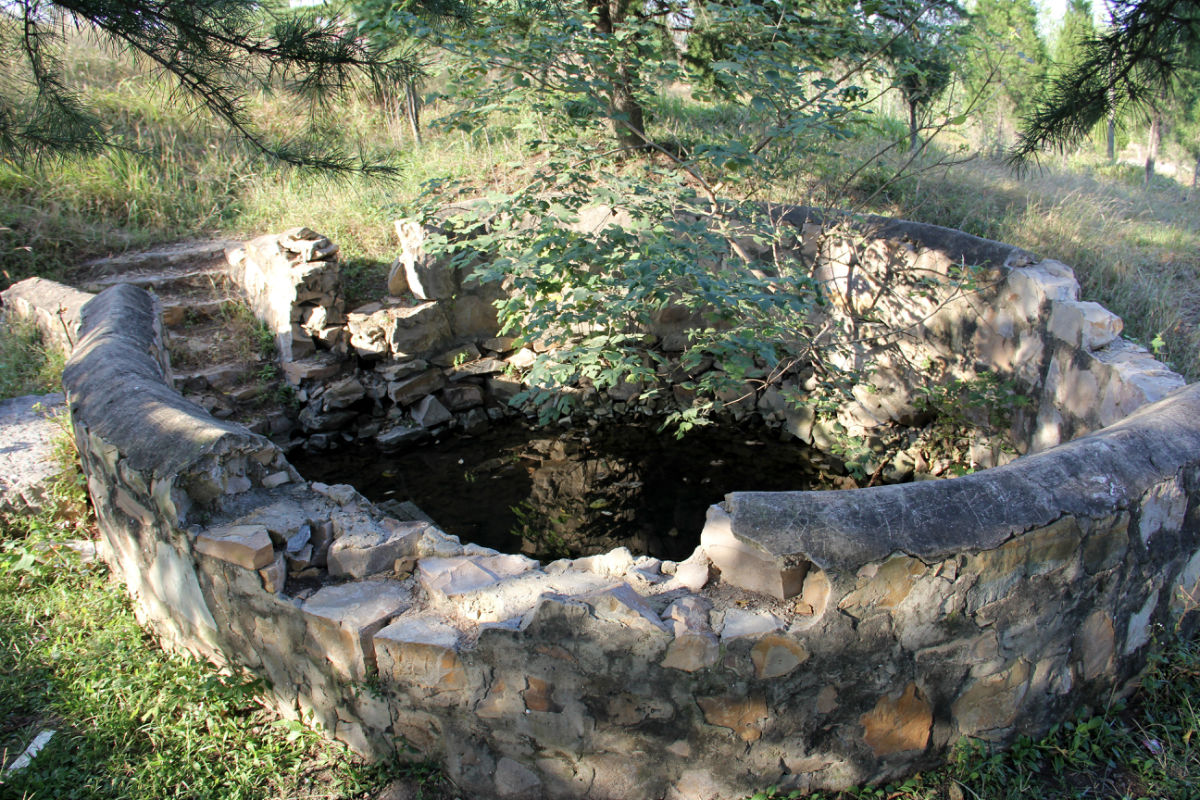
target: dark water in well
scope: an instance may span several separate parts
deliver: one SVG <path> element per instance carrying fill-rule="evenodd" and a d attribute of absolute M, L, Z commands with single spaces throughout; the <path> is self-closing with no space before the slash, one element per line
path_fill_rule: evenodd
<path fill-rule="evenodd" d="M 373 502 L 412 501 L 449 534 L 506 552 L 522 552 L 544 559 L 600 553 L 622 545 L 634 552 L 675 560 L 688 557 L 697 545 L 708 507 L 734 490 L 778 491 L 833 487 L 837 479 L 821 471 L 819 453 L 796 442 L 780 443 L 778 434 L 761 427 L 706 426 L 680 439 L 645 425 L 613 424 L 589 430 L 553 431 L 512 423 L 476 436 L 443 436 L 439 442 L 397 453 L 384 454 L 369 446 L 350 445 L 331 452 L 293 455 L 292 463 L 308 480 L 352 484 Z"/>

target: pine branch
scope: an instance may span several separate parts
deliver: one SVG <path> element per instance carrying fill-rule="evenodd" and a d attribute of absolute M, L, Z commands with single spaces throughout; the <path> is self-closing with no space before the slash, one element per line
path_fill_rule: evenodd
<path fill-rule="evenodd" d="M 288 164 L 334 172 L 390 173 L 395 168 L 301 140 L 280 142 L 268 139 L 253 123 L 246 106 L 245 95 L 250 88 L 282 85 L 316 108 L 365 81 L 375 90 L 413 75 L 420 66 L 404 55 L 389 57 L 335 22 L 302 15 L 274 16 L 251 0 L 201 0 L 185 3 L 162 0 L 63 0 L 53 3 L 24 0 L 4 5 L 2 13 L 18 23 L 23 59 L 35 100 L 26 121 L 2 102 L 14 103 L 14 98 L 0 98 L 0 146 L 18 154 L 96 150 L 111 146 L 93 113 L 65 86 L 59 74 L 57 53 L 62 43 L 54 26 L 65 21 L 91 28 L 117 48 L 147 60 L 175 82 L 180 96 L 216 116 L 261 154 Z"/>
<path fill-rule="evenodd" d="M 1112 113 L 1147 107 L 1155 98 L 1168 91 L 1172 75 L 1178 70 L 1184 47 L 1200 43 L 1200 5 L 1194 0 L 1128 0 L 1117 4 L 1114 10 L 1114 24 L 1109 30 L 1084 40 L 1078 61 L 1049 82 L 1039 97 L 1033 112 L 1024 122 L 1021 134 L 1009 157 L 1010 162 L 1019 166 L 1048 146 L 1063 149 L 1083 139 L 1095 125 Z"/>

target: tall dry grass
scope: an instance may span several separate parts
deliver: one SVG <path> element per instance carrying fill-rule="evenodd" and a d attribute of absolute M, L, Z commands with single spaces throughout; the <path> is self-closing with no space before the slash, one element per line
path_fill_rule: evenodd
<path fill-rule="evenodd" d="M 389 223 L 430 178 L 466 177 L 501 187 L 532 162 L 526 144 L 537 124 L 529 120 L 501 120 L 478 134 L 430 130 L 418 147 L 385 108 L 368 97 L 350 97 L 311 117 L 284 93 L 260 94 L 252 99 L 253 117 L 265 132 L 284 136 L 312 121 L 324 142 L 392 161 L 400 171 L 389 181 L 323 175 L 282 167 L 262 158 L 217 123 L 183 103 L 145 67 L 117 56 L 81 35 L 71 42 L 69 81 L 92 104 L 126 148 L 95 156 L 0 164 L 0 282 L 30 275 L 67 276 L 86 258 L 155 242 L 210 236 L 247 236 L 305 223 L 341 243 L 352 274 L 369 294 L 394 256 Z M 977 158 L 954 168 L 932 167 L 930 158 L 916 163 L 924 170 L 891 184 L 892 169 L 904 155 L 895 150 L 879 164 L 856 173 L 845 195 L 840 190 L 850 169 L 904 126 L 881 118 L 875 133 L 806 155 L 789 174 L 755 192 L 779 201 L 836 205 L 870 198 L 860 209 L 926 221 L 1017 244 L 1068 264 L 1077 271 L 1085 298 L 1100 301 L 1125 318 L 1127 334 L 1148 345 L 1162 339 L 1161 355 L 1192 380 L 1200 377 L 1200 199 L 1165 178 L 1144 190 L 1138 168 L 1056 160 L 1019 176 L 1000 163 Z M 696 104 L 677 92 L 665 94 L 657 109 L 657 135 L 684 141 L 720 136 L 725 125 L 733 136 L 745 122 L 744 109 Z M 434 121 L 445 107 L 434 105 L 424 113 Z M 962 153 L 939 153 L 952 161 Z"/>

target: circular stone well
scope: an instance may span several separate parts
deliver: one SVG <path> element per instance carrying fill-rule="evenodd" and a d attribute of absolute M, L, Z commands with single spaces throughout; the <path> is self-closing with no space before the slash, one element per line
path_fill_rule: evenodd
<path fill-rule="evenodd" d="M 267 677 L 276 706 L 377 758 L 435 757 L 462 791 L 484 798 L 732 798 L 772 785 L 810 790 L 881 780 L 936 763 L 965 735 L 1004 745 L 1128 688 L 1144 665 L 1155 626 L 1195 623 L 1190 597 L 1200 588 L 1200 392 L 1119 335 L 1119 320 L 1094 303 L 1080 302 L 1069 268 L 1011 247 L 931 226 L 878 219 L 834 236 L 799 208 L 787 216 L 836 305 L 898 273 L 948 276 L 961 263 L 983 265 L 989 278 L 977 292 L 878 309 L 893 327 L 911 332 L 896 343 L 904 362 L 936 357 L 966 375 L 982 365 L 1017 382 L 1033 403 L 1012 419 L 1012 439 L 1023 457 L 964 477 L 836 492 L 733 492 L 709 510 L 700 548 L 682 561 L 634 558 L 625 550 L 546 563 L 457 541 L 427 522 L 388 515 L 349 486 L 305 482 L 270 439 L 214 418 L 173 392 L 152 296 L 128 285 L 110 288 L 85 305 L 64 381 L 76 436 L 111 565 L 128 584 L 141 619 L 166 643 Z M 384 309 L 392 333 L 373 339 L 365 320 L 349 313 L 347 347 L 376 348 L 377 363 L 398 363 L 392 348 L 421 339 L 411 309 L 454 316 L 441 306 L 457 298 Z M 866 391 L 841 414 L 858 425 L 891 412 Z M 300 382 L 317 374 L 301 355 L 284 368 Z M 900 358 L 876 373 L 901 386 Z M 300 277 L 314 271 L 294 260 L 284 266 Z"/>

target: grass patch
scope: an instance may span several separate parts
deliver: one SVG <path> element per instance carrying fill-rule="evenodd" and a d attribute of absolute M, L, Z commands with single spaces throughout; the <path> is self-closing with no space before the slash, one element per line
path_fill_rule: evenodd
<path fill-rule="evenodd" d="M 32 323 L 22 320 L 7 320 L 0 317 L 0 400 L 32 394 L 42 394 L 61 391 L 61 376 L 66 356 L 56 349 L 43 346 L 40 334 Z"/>

